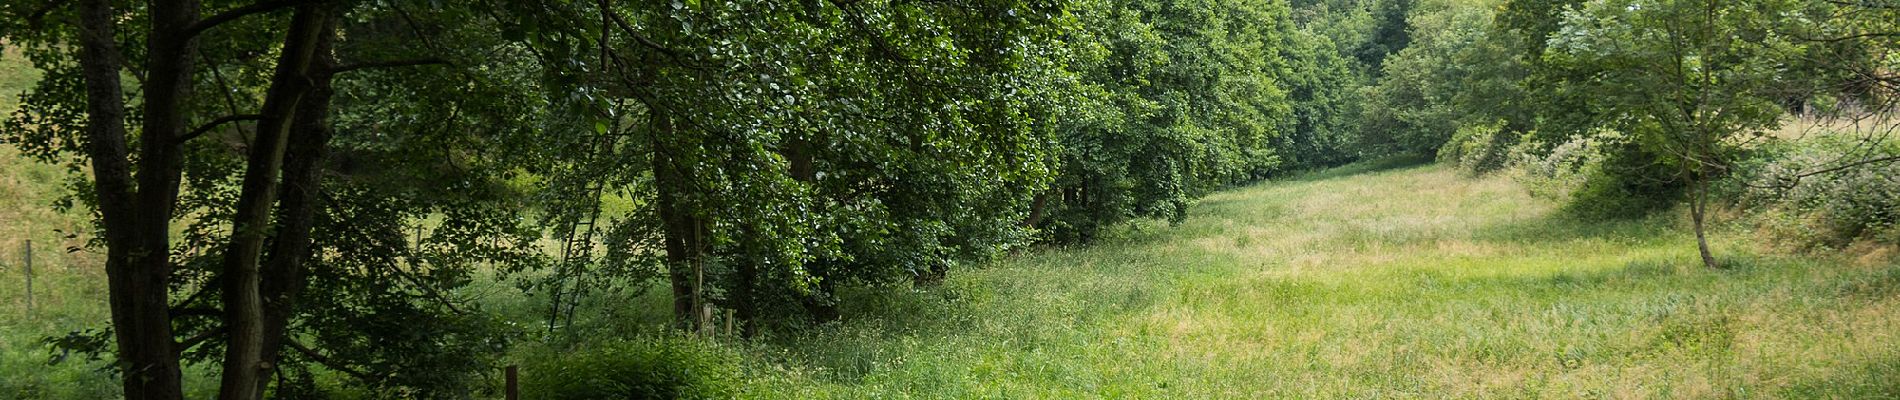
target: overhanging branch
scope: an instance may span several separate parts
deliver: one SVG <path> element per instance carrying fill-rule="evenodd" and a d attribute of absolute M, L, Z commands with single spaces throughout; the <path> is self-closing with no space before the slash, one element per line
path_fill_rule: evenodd
<path fill-rule="evenodd" d="M 204 134 L 222 124 L 239 121 L 253 121 L 260 120 L 265 116 L 257 114 L 244 114 L 240 115 L 233 115 L 222 117 L 202 125 L 195 129 L 179 137 L 178 141 L 182 142 L 189 141 Z"/>
<path fill-rule="evenodd" d="M 213 337 L 223 335 L 226 331 L 225 326 L 219 326 L 214 328 L 206 329 L 198 334 L 179 342 L 176 352 L 183 353 Z"/>
<path fill-rule="evenodd" d="M 306 0 L 275 0 L 271 1 L 264 1 L 222 12 L 200 20 L 184 29 L 184 37 L 194 37 L 214 27 L 246 16 L 263 13 L 306 3 Z"/>
<path fill-rule="evenodd" d="M 307 358 L 327 368 L 344 373 L 363 381 L 368 382 L 375 381 L 374 377 L 369 374 L 355 369 L 334 360 L 294 340 L 286 339 L 284 343 Z"/>

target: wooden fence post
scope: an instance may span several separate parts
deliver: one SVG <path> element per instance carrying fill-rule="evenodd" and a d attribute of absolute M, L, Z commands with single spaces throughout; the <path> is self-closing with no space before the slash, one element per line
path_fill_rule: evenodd
<path fill-rule="evenodd" d="M 506 400 L 519 400 L 518 374 L 518 367 L 515 365 L 508 365 L 505 370 L 505 396 Z"/>
<path fill-rule="evenodd" d="M 25 242 L 25 247 L 23 260 L 25 279 L 25 300 L 26 310 L 29 317 L 34 316 L 34 302 L 33 281 L 34 279 L 32 249 L 32 241 L 28 238 Z"/>
<path fill-rule="evenodd" d="M 711 304 L 703 304 L 699 319 L 699 332 L 702 337 L 710 337 L 717 333 L 717 327 L 713 325 L 714 306 Z"/>

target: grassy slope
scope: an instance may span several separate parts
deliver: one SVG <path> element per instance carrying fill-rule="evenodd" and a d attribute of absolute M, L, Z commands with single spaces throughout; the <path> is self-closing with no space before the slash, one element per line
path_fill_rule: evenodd
<path fill-rule="evenodd" d="M 69 238 L 66 233 L 87 231 L 82 214 L 56 212 L 51 206 L 63 193 L 69 174 L 61 167 L 32 161 L 10 145 L 0 144 L 0 398 L 109 398 L 115 393 L 116 383 L 96 372 L 104 363 L 80 361 L 75 355 L 56 365 L 47 365 L 54 355 L 41 344 L 43 337 L 101 326 L 106 319 L 104 272 L 98 268 L 98 255 L 88 252 L 67 252 L 68 248 L 82 245 L 83 237 Z M 0 45 L 0 116 L 10 115 L 17 106 L 19 93 L 29 88 L 41 75 L 14 50 Z M 25 294 L 24 247 L 29 238 L 33 244 L 34 265 L 34 312 L 28 313 Z"/>
<path fill-rule="evenodd" d="M 1743 243 L 1717 243 L 1732 269 L 1713 272 L 1696 267 L 1691 238 L 1667 220 L 1588 225 L 1552 217 L 1553 204 L 1530 198 L 1508 179 L 1467 179 L 1439 166 L 1356 174 L 1338 171 L 1304 180 L 1251 187 L 1212 195 L 1181 227 L 1149 227 L 1114 244 L 1036 252 L 955 277 L 941 289 L 857 293 L 846 315 L 864 316 L 833 329 L 755 351 L 803 371 L 767 380 L 770 397 L 1107 397 L 1111 398 L 1572 397 L 1900 397 L 1900 265 L 1750 255 Z"/>

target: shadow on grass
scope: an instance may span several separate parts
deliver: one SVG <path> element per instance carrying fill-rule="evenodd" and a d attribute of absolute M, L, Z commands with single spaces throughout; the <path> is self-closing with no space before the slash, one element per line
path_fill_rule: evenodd
<path fill-rule="evenodd" d="M 1297 173 L 1289 177 L 1284 181 L 1307 182 L 1341 178 L 1356 175 L 1410 169 L 1431 165 L 1433 157 L 1422 155 L 1399 155 L 1357 162 L 1338 167 L 1326 169 Z"/>
<path fill-rule="evenodd" d="M 1420 155 L 1401 155 L 1357 162 L 1336 167 L 1291 172 L 1285 175 L 1228 187 L 1222 190 L 1233 190 L 1262 185 L 1293 182 L 1315 182 L 1349 177 L 1357 175 L 1400 171 L 1424 167 L 1432 164 L 1433 158 Z M 1230 196 L 1216 199 L 1204 198 L 1195 202 L 1195 208 L 1210 207 L 1220 207 L 1249 200 Z"/>
<path fill-rule="evenodd" d="M 1607 240 L 1632 243 L 1645 243 L 1670 239 L 1678 235 L 1692 235 L 1692 233 L 1679 231 L 1671 227 L 1666 216 L 1660 215 L 1637 219 L 1593 220 L 1555 213 L 1533 219 L 1512 221 L 1481 227 L 1471 234 L 1473 240 L 1533 246 L 1592 239 Z"/>

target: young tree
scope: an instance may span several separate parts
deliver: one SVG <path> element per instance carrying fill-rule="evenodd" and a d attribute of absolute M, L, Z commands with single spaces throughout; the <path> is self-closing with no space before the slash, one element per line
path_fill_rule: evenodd
<path fill-rule="evenodd" d="M 1553 51 L 1545 55 L 1553 63 L 1602 71 L 1593 81 L 1576 83 L 1608 103 L 1615 126 L 1633 135 L 1640 146 L 1658 155 L 1689 187 L 1689 207 L 1702 264 L 1712 269 L 1719 265 L 1709 248 L 1705 226 L 1710 202 L 1709 182 L 1721 176 L 1743 146 L 1777 124 L 1784 111 L 1776 101 L 1777 88 L 1783 80 L 1800 78 L 1782 74 L 1785 59 L 1804 50 L 1784 37 L 1777 28 L 1791 5 L 1777 0 L 1722 1 L 1714 0 L 1608 0 L 1591 2 L 1564 14 L 1563 27 L 1549 40 Z"/>

